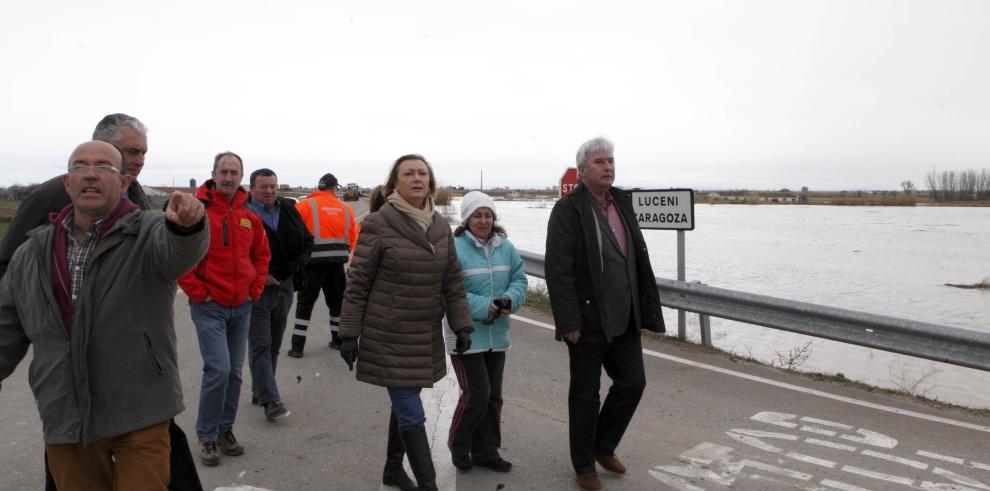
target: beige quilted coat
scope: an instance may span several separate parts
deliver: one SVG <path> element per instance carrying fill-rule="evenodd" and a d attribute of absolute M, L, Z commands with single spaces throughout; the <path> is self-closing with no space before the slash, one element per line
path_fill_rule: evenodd
<path fill-rule="evenodd" d="M 364 219 L 348 275 L 341 316 L 340 337 L 359 337 L 357 379 L 372 384 L 387 387 L 429 387 L 446 375 L 446 365 L 442 321 L 445 311 L 453 330 L 473 329 L 468 309 L 462 277 L 449 225 L 439 213 L 434 214 L 433 223 L 424 234 L 423 229 L 389 203 Z"/>

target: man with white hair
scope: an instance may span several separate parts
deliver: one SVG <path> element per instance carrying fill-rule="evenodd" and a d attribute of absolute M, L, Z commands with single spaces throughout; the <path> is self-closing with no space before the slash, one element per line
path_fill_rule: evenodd
<path fill-rule="evenodd" d="M 546 281 L 558 339 L 567 343 L 570 363 L 570 384 L 568 401 L 570 452 L 578 486 L 587 490 L 603 489 L 594 462 L 615 474 L 625 474 L 626 468 L 614 453 L 634 414 L 646 385 L 640 334 L 640 328 L 663 333 L 664 327 L 657 288 L 644 238 L 634 214 L 630 194 L 613 186 L 615 174 L 614 145 L 604 138 L 596 138 L 581 144 L 576 157 L 580 182 L 576 189 L 556 203 L 549 218 L 546 248 Z M 601 371 L 604 367 L 613 383 L 603 404 L 599 400 Z"/>
<path fill-rule="evenodd" d="M 147 129 L 143 123 L 135 117 L 120 113 L 106 115 L 97 125 L 93 133 L 92 139 L 109 143 L 118 149 L 124 157 L 126 165 L 125 173 L 133 178 L 123 195 L 143 210 L 151 208 L 148 200 L 137 178 L 143 168 L 148 147 L 147 140 Z M 62 174 L 50 179 L 39 186 L 23 200 L 0 243 L 0 279 L 3 276 L 14 252 L 27 238 L 27 233 L 34 228 L 47 223 L 49 213 L 57 213 L 71 202 L 62 182 Z"/>

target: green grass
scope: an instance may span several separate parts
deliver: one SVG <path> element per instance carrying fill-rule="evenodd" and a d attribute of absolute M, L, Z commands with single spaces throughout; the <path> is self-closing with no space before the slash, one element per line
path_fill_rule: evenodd
<path fill-rule="evenodd" d="M 1 222 L 0 223 L 0 237 L 3 237 L 9 225 L 9 222 L 5 221 Z"/>
<path fill-rule="evenodd" d="M 532 288 L 527 291 L 525 306 L 531 307 L 548 313 L 550 312 L 550 303 L 547 291 L 543 288 Z"/>
<path fill-rule="evenodd" d="M 0 209 L 15 209 L 19 207 L 20 201 L 19 201 L 0 200 Z"/>

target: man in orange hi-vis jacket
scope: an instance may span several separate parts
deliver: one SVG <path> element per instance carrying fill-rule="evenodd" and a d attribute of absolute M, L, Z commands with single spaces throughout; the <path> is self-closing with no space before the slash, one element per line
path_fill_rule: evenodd
<path fill-rule="evenodd" d="M 302 358 L 313 307 L 322 289 L 329 310 L 331 339 L 329 346 L 339 350 L 340 342 L 338 333 L 343 295 L 346 284 L 344 267 L 357 241 L 358 229 L 352 208 L 337 198 L 338 181 L 333 174 L 327 173 L 319 181 L 317 191 L 300 200 L 296 207 L 314 238 L 314 245 L 308 261 L 305 266 L 301 288 L 297 295 L 296 315 L 289 357 Z"/>

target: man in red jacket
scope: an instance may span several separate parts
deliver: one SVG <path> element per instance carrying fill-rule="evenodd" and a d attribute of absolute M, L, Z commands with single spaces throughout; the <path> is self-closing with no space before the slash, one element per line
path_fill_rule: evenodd
<path fill-rule="evenodd" d="M 243 175 L 243 162 L 239 156 L 228 151 L 215 156 L 212 178 L 199 187 L 197 197 L 205 204 L 210 226 L 210 246 L 206 256 L 194 269 L 180 278 L 178 284 L 190 299 L 191 316 L 196 328 L 204 366 L 196 429 L 201 446 L 200 459 L 204 465 L 214 466 L 220 463 L 219 453 L 230 456 L 242 455 L 244 450 L 231 432 L 236 416 L 242 380 L 241 373 L 246 351 L 252 302 L 259 298 L 263 290 L 271 254 L 261 218 L 246 206 L 248 194 L 240 185 Z"/>

